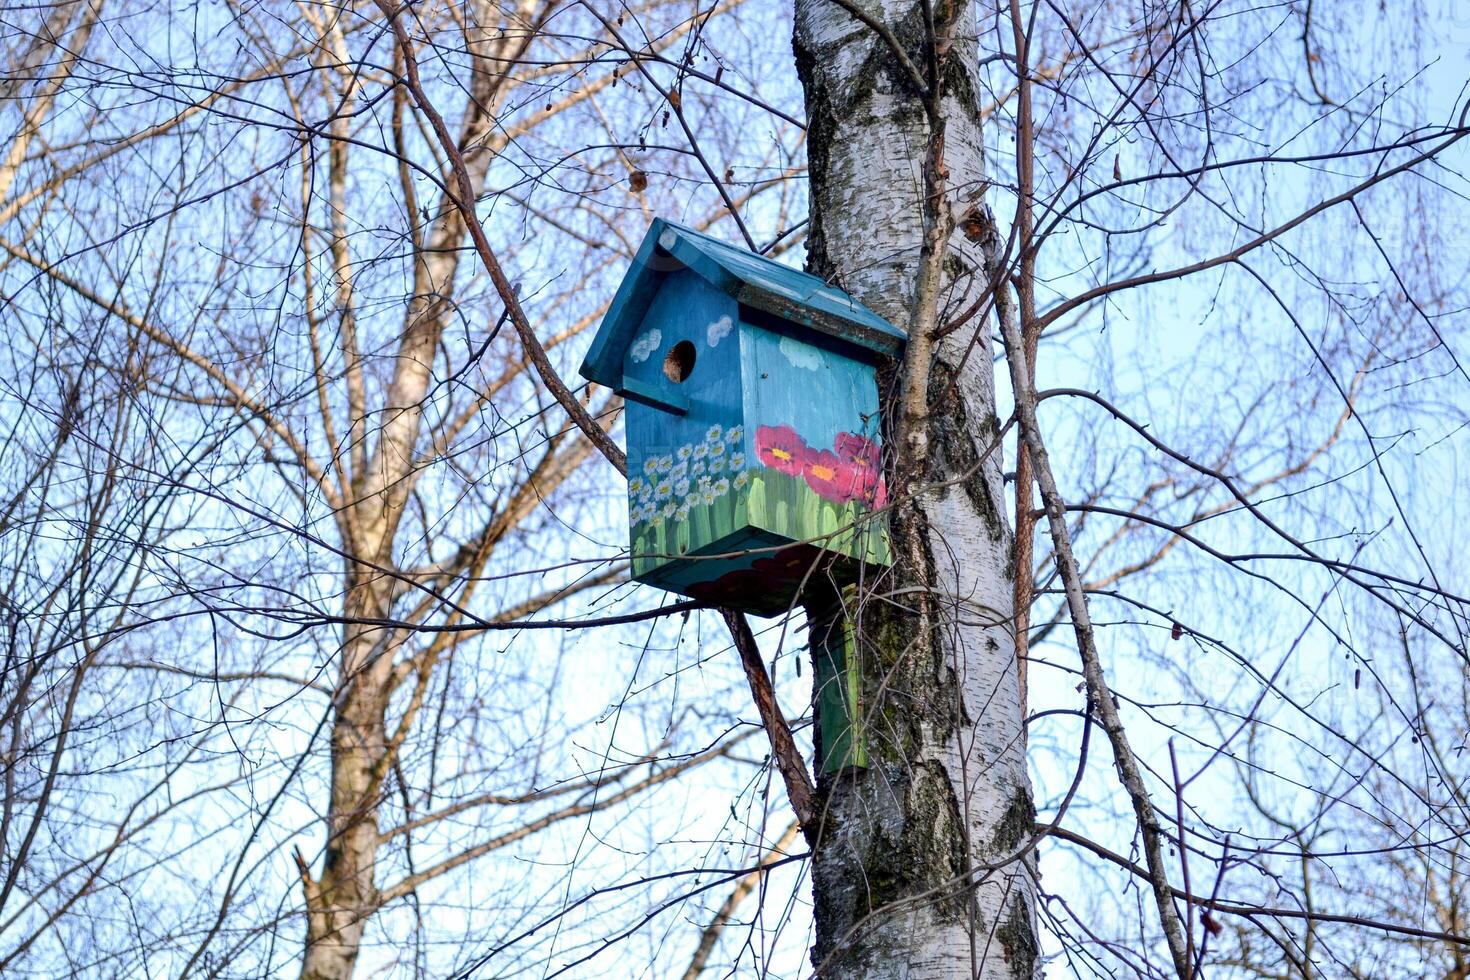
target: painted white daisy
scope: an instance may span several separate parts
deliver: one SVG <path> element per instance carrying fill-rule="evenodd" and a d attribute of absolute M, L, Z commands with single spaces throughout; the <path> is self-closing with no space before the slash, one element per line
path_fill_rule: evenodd
<path fill-rule="evenodd" d="M 713 484 L 713 491 L 717 497 L 723 496 L 730 491 L 730 483 L 728 479 L 721 478 Z"/>
<path fill-rule="evenodd" d="M 707 430 L 706 437 L 707 441 L 713 443 L 722 440 L 724 432 L 723 427 L 719 424 L 714 424 Z"/>
<path fill-rule="evenodd" d="M 733 481 L 733 487 L 737 490 L 743 489 L 750 483 L 750 471 L 746 470 L 742 470 L 735 477 Z"/>
<path fill-rule="evenodd" d="M 658 473 L 667 473 L 672 469 L 673 461 L 672 456 L 666 455 L 659 458 L 657 464 Z"/>
<path fill-rule="evenodd" d="M 709 446 L 702 443 L 694 447 L 692 455 L 693 460 L 697 462 L 706 458 L 709 452 Z"/>
<path fill-rule="evenodd" d="M 636 496 L 642 489 L 644 485 L 644 481 L 642 477 L 635 476 L 628 481 L 628 491 L 630 496 Z"/>
<path fill-rule="evenodd" d="M 643 468 L 645 475 L 651 478 L 657 471 L 658 461 L 656 457 L 650 457 L 643 462 Z"/>
<path fill-rule="evenodd" d="M 712 457 L 721 457 L 725 454 L 726 446 L 722 441 L 713 443 L 710 447 L 710 453 Z"/>
<path fill-rule="evenodd" d="M 649 503 L 652 499 L 654 492 L 654 484 L 648 483 L 642 487 L 638 497 L 639 501 L 645 504 Z"/>
<path fill-rule="evenodd" d="M 675 464 L 672 468 L 669 474 L 669 478 L 676 482 L 687 477 L 689 468 L 688 463 L 682 461 Z"/>
<path fill-rule="evenodd" d="M 677 449 L 676 454 L 677 458 L 682 461 L 687 461 L 691 456 L 693 449 L 692 444 L 685 444 Z"/>
<path fill-rule="evenodd" d="M 656 499 L 661 501 L 666 499 L 672 494 L 672 483 L 666 479 L 660 481 L 655 489 L 654 495 Z"/>
<path fill-rule="evenodd" d="M 690 490 L 690 481 L 686 478 L 674 481 L 673 490 L 674 495 L 681 498 L 687 496 Z"/>
<path fill-rule="evenodd" d="M 665 519 L 673 518 L 679 506 L 672 499 L 665 502 L 660 512 L 660 516 Z"/>
<path fill-rule="evenodd" d="M 649 522 L 651 527 L 656 528 L 660 527 L 664 521 L 663 516 L 656 514 L 652 516 Z"/>
<path fill-rule="evenodd" d="M 713 504 L 717 496 L 713 487 L 707 487 L 702 490 L 701 496 L 704 502 L 707 506 Z"/>
<path fill-rule="evenodd" d="M 743 438 L 743 426 L 738 425 L 732 427 L 726 431 L 725 436 L 726 441 L 732 444 L 738 444 Z"/>
<path fill-rule="evenodd" d="M 675 516 L 678 521 L 684 521 L 688 519 L 691 507 L 690 501 L 686 500 L 677 507 Z"/>
<path fill-rule="evenodd" d="M 744 469 L 746 460 L 743 452 L 733 452 L 729 458 L 729 465 L 732 470 L 739 470 Z"/>
<path fill-rule="evenodd" d="M 707 468 L 705 461 L 701 459 L 694 462 L 690 468 L 690 475 L 694 477 L 698 477 L 705 473 Z"/>

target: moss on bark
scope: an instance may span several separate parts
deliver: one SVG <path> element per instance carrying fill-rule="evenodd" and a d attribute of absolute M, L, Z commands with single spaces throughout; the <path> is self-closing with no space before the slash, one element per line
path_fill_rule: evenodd
<path fill-rule="evenodd" d="M 1003 628 L 976 625 L 978 619 L 1007 617 L 1011 550 L 998 462 L 984 457 L 998 436 L 987 357 L 968 349 L 956 336 L 942 341 L 926 382 L 929 458 L 912 485 L 932 487 L 915 497 L 896 492 L 891 521 L 895 566 L 870 582 L 853 608 L 868 767 L 818 776 L 825 818 L 812 866 L 817 932 L 812 961 L 826 978 L 970 976 L 972 955 L 980 955 L 985 979 L 1034 976 L 1036 952 L 1029 869 L 1005 869 L 976 884 L 966 876 L 972 857 L 982 861 L 1030 828 L 1031 805 L 1018 738 L 1022 729 L 1013 655 Z M 912 196 L 928 136 L 924 109 L 893 52 L 859 21 L 824 0 L 798 0 L 795 54 L 807 101 L 811 200 L 807 269 L 852 291 L 862 302 L 911 330 L 936 326 L 909 324 L 922 229 L 921 209 Z M 946 142 L 967 203 L 978 200 L 985 187 L 975 84 L 973 24 L 969 22 L 943 75 L 949 119 Z M 939 324 L 970 306 L 987 277 L 977 256 L 950 253 L 942 266 L 953 308 L 939 313 Z M 923 21 L 919 4 L 897 9 L 857 0 L 892 31 L 915 64 L 923 64 Z M 903 372 L 897 364 L 879 372 L 884 390 L 891 393 Z M 894 446 L 892 399 L 885 397 L 884 433 Z"/>

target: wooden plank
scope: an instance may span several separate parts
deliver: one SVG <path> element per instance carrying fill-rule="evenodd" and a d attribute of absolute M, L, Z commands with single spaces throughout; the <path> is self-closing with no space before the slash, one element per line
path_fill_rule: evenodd
<path fill-rule="evenodd" d="M 862 725 L 863 711 L 860 696 L 860 672 L 857 668 L 859 652 L 852 622 L 843 613 L 843 602 L 837 602 L 825 608 L 808 606 L 809 642 L 815 674 L 815 706 L 818 720 L 819 766 L 824 773 L 831 774 L 850 768 L 864 768 L 867 764 L 865 737 Z"/>
<path fill-rule="evenodd" d="M 690 408 L 689 400 L 681 394 L 668 390 L 666 386 L 657 386 L 634 376 L 625 374 L 622 379 L 622 384 L 616 390 L 630 399 L 651 407 L 665 410 L 680 415 L 687 415 Z"/>

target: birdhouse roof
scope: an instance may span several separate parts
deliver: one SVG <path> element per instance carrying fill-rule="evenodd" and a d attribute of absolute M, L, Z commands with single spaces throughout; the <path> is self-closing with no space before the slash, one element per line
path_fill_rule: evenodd
<path fill-rule="evenodd" d="M 852 345 L 890 357 L 899 354 L 907 335 L 843 291 L 817 277 L 663 219 L 654 220 L 613 300 L 580 370 L 584 377 L 617 390 L 622 385 L 624 355 L 665 276 L 684 269 L 690 269 L 714 287 L 746 305 Z"/>

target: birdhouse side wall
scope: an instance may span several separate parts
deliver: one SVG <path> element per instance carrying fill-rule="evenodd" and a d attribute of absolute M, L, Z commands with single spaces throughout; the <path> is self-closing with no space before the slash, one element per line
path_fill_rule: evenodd
<path fill-rule="evenodd" d="M 749 522 L 775 535 L 868 563 L 889 564 L 886 527 L 873 513 L 886 505 L 876 371 L 872 362 L 852 356 L 851 348 L 809 331 L 772 329 L 743 323 L 741 335 L 742 377 L 747 453 L 755 462 L 747 497 Z"/>
<path fill-rule="evenodd" d="M 708 601 L 766 615 L 784 611 L 818 580 L 851 580 L 862 565 L 887 565 L 891 562 L 883 512 L 887 491 L 883 480 L 875 366 L 851 355 L 852 348 L 791 323 L 774 330 L 768 317 L 753 317 L 740 323 L 740 371 L 744 420 L 740 454 L 746 462 L 732 506 L 745 530 L 739 544 L 747 550 L 743 560 L 732 557 L 734 539 L 723 540 L 721 556 L 691 563 L 678 590 Z"/>

